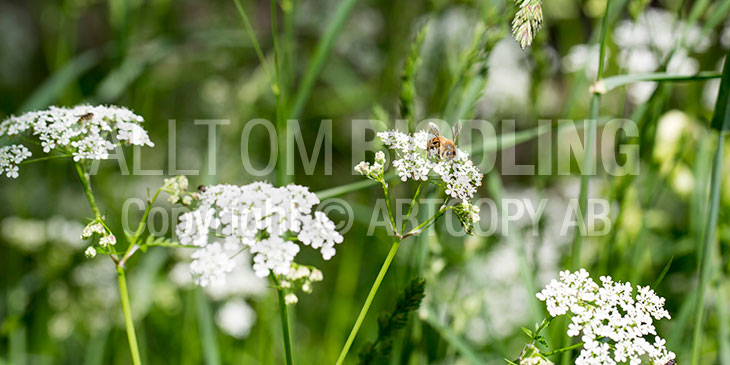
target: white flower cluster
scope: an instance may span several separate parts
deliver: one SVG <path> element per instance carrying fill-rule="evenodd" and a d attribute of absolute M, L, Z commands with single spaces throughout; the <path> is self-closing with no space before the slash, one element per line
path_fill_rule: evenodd
<path fill-rule="evenodd" d="M 410 135 L 395 130 L 378 133 L 385 146 L 396 151 L 398 158 L 392 162 L 403 182 L 409 179 L 420 181 L 426 181 L 432 172 L 439 176 L 445 186 L 446 193 L 451 197 L 462 200 L 468 200 L 472 198 L 481 184 L 483 175 L 469 158 L 468 154 L 457 147 L 455 157 L 450 160 L 439 160 L 429 155 L 427 149 L 427 142 L 432 137 L 430 133 L 422 130 Z M 381 169 L 385 162 L 384 154 L 377 154 L 375 163 L 372 167 L 366 162 L 362 162 L 354 169 L 359 173 L 370 178 L 376 166 Z"/>
<path fill-rule="evenodd" d="M 551 316 L 556 317 L 570 312 L 571 316 L 568 332 L 568 336 L 577 336 L 582 333 L 583 348 L 575 364 L 615 364 L 627 362 L 631 364 L 641 364 L 643 359 L 648 359 L 649 363 L 664 365 L 676 356 L 665 348 L 666 341 L 657 335 L 653 320 L 671 317 L 664 307 L 665 299 L 657 296 L 651 288 L 638 286 L 638 294 L 634 297 L 632 284 L 615 282 L 610 277 L 602 276 L 600 286 L 593 281 L 586 270 L 582 269 L 574 273 L 564 271 L 560 273 L 560 280 L 554 280 L 536 295 L 539 300 L 544 301 Z M 653 343 L 644 338 L 651 335 L 655 337 Z"/>
<path fill-rule="evenodd" d="M 371 165 L 369 162 L 363 161 L 356 165 L 354 169 L 356 172 L 362 175 L 374 180 L 382 180 L 383 178 L 384 166 L 386 161 L 384 152 L 378 151 L 375 155 L 374 163 Z"/>
<path fill-rule="evenodd" d="M 95 219 L 85 226 L 81 234 L 81 239 L 86 240 L 90 239 L 95 235 L 99 236 L 98 244 L 101 248 L 106 249 L 116 244 L 116 238 L 105 226 L 100 219 Z M 88 258 L 95 258 L 97 252 L 92 243 L 85 251 L 85 256 Z"/>
<path fill-rule="evenodd" d="M 5 174 L 9 178 L 18 178 L 18 164 L 31 156 L 31 152 L 23 145 L 10 145 L 8 146 L 0 147 L 0 175 Z"/>
<path fill-rule="evenodd" d="M 196 282 L 201 286 L 216 285 L 223 282 L 227 273 L 234 269 L 232 258 L 243 250 L 249 249 L 253 257 L 253 269 L 258 277 L 265 277 L 272 272 L 285 278 L 294 268 L 293 260 L 301 248 L 295 240 L 320 251 L 324 259 L 330 259 L 335 253 L 334 244 L 342 243 L 343 238 L 335 229 L 334 223 L 322 212 L 313 212 L 313 206 L 319 203 L 319 199 L 305 187 L 292 184 L 284 187 L 276 187 L 264 182 L 256 182 L 244 186 L 224 185 L 208 186 L 201 195 L 198 208 L 181 215 L 176 231 L 180 244 L 200 246 L 192 255 L 193 259 L 190 268 Z"/>
<path fill-rule="evenodd" d="M 96 160 L 107 159 L 109 155 L 109 151 L 114 149 L 116 141 L 139 146 L 154 146 L 144 128 L 140 125 L 143 121 L 142 117 L 123 107 L 81 105 L 72 108 L 56 107 L 52 106 L 48 110 L 29 112 L 19 116 L 12 116 L 0 123 L 0 136 L 12 137 L 27 132 L 39 139 L 44 152 L 48 153 L 55 149 L 71 154 L 75 161 L 90 159 Z M 0 172 L 5 172 L 13 177 L 17 176 L 17 163 L 30 156 L 27 149 L 19 145 L 11 145 L 3 148 L 0 152 Z M 15 156 L 10 165 L 7 161 L 8 151 L 14 151 L 10 156 Z"/>

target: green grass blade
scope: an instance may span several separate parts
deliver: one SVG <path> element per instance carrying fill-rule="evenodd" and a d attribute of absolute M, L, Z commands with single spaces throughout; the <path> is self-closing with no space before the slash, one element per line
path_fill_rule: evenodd
<path fill-rule="evenodd" d="M 269 69 L 269 66 L 263 53 L 258 40 L 244 8 L 239 0 L 234 0 L 235 5 L 239 14 L 243 21 L 245 30 L 255 50 L 257 56 L 261 65 L 269 78 L 270 82 L 273 82 L 271 76 Z"/>
<path fill-rule="evenodd" d="M 424 321 L 434 328 L 439 335 L 450 345 L 453 347 L 471 364 L 480 365 L 485 363 L 484 359 L 463 339 L 455 333 L 449 327 L 442 324 L 431 310 L 429 310 Z"/>
<path fill-rule="evenodd" d="M 166 40 L 159 39 L 144 46 L 140 52 L 130 53 L 124 60 L 119 67 L 108 74 L 100 83 L 96 91 L 95 102 L 107 103 L 117 100 L 123 93 L 129 89 L 130 85 L 142 75 L 148 66 L 157 62 L 170 53 L 173 49 L 172 45 Z"/>
<path fill-rule="evenodd" d="M 201 288 L 195 288 L 196 310 L 200 335 L 200 343 L 205 364 L 208 365 L 221 365 L 220 354 L 218 344 L 216 337 L 216 330 L 213 321 L 213 314 L 207 297 Z"/>
<path fill-rule="evenodd" d="M 298 119 L 302 113 L 316 79 L 321 72 L 330 53 L 336 39 L 340 34 L 345 22 L 353 8 L 356 0 L 342 0 L 337 8 L 322 37 L 316 47 L 311 61 L 308 66 L 301 83 L 296 92 L 289 117 L 289 119 Z"/>
<path fill-rule="evenodd" d="M 725 137 L 730 125 L 730 51 L 726 57 L 723 75 L 711 127 L 718 130 L 716 152 L 714 157 L 710 187 L 709 208 L 703 238 L 703 243 L 697 256 L 701 258 L 699 262 L 699 271 L 700 275 L 699 290 L 695 309 L 696 313 L 692 343 L 692 364 L 699 364 L 704 325 L 705 297 L 712 272 L 712 256 L 719 210 L 722 181 L 723 150 Z"/>
<path fill-rule="evenodd" d="M 711 127 L 717 130 L 726 132 L 730 127 L 730 51 L 726 56 L 722 74 L 722 79 L 719 90 L 715 110 L 711 124 Z"/>
<path fill-rule="evenodd" d="M 606 92 L 625 85 L 640 82 L 650 81 L 663 82 L 681 82 L 702 81 L 710 79 L 721 78 L 721 73 L 711 71 L 709 72 L 702 72 L 692 75 L 679 75 L 660 72 L 638 74 L 620 75 L 608 77 L 602 80 Z"/>
<path fill-rule="evenodd" d="M 653 288 L 657 288 L 661 283 L 665 277 L 669 270 L 673 262 L 674 258 L 675 257 L 671 257 L 669 261 L 667 263 L 662 271 L 654 282 L 651 287 Z"/>
<path fill-rule="evenodd" d="M 594 153 L 595 149 L 595 145 L 598 113 L 600 105 L 600 94 L 594 94 L 591 101 L 589 120 L 586 121 L 587 127 L 584 155 L 581 170 L 580 191 L 578 201 L 578 209 L 577 220 L 578 226 L 576 229 L 571 252 L 571 270 L 575 271 L 580 268 L 580 260 L 582 241 L 581 229 L 584 225 L 584 220 L 586 212 L 590 176 L 594 173 L 595 157 Z"/>
<path fill-rule="evenodd" d="M 83 74 L 101 61 L 102 52 L 96 50 L 92 50 L 83 53 L 73 59 L 52 75 L 38 88 L 31 95 L 23 104 L 18 111 L 25 112 L 44 108 L 54 103 L 60 93 L 64 91 L 67 87 L 78 79 Z"/>

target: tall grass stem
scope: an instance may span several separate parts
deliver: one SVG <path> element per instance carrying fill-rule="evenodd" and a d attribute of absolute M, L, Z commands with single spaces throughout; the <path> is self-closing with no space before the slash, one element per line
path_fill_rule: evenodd
<path fill-rule="evenodd" d="M 381 267 L 379 272 L 370 290 L 365 302 L 347 339 L 341 351 L 336 363 L 338 365 L 342 365 L 365 318 L 375 296 L 383 280 L 392 261 L 395 256 L 400 245 L 401 241 L 397 239 L 393 243 L 387 256 Z"/>

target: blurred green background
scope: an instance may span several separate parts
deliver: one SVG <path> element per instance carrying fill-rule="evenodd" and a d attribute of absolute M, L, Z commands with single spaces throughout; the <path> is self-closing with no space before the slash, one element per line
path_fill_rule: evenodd
<path fill-rule="evenodd" d="M 171 168 L 201 170 L 190 176 L 191 185 L 218 183 L 243 184 L 262 179 L 277 182 L 276 172 L 262 178 L 247 174 L 241 162 L 241 133 L 246 122 L 257 117 L 275 120 L 275 98 L 232 1 L 147 0 L 0 1 L 0 117 L 57 105 L 112 103 L 125 106 L 142 115 L 156 147 L 143 149 L 138 157 L 143 169 L 162 169 L 165 176 L 178 174 Z M 388 116 L 385 126 L 398 117 L 403 65 L 415 34 L 425 21 L 430 23 L 415 82 L 417 118 L 445 117 L 444 109 L 455 90 L 463 90 L 464 64 L 476 26 L 486 27 L 473 65 L 485 83 L 461 115 L 490 121 L 499 129 L 501 119 L 514 119 L 518 130 L 533 131 L 539 119 L 570 119 L 580 126 L 588 114 L 589 88 L 597 66 L 597 31 L 606 0 L 546 0 L 544 26 L 532 47 L 522 51 L 507 30 L 516 6 L 502 0 L 468 1 L 353 1 L 353 8 L 340 8 L 347 0 L 281 0 L 278 21 L 283 83 L 291 96 L 299 89 L 324 33 L 338 10 L 346 17 L 304 102 L 300 121 L 305 144 L 311 153 L 321 119 L 332 119 L 333 175 L 326 175 L 321 154 L 313 175 L 305 174 L 299 162 L 291 180 L 317 191 L 363 180 L 352 173 L 351 119 Z M 395 297 L 412 277 L 423 275 L 428 282 L 425 302 L 394 344 L 393 363 L 467 364 L 475 353 L 483 363 L 504 363 L 503 358 L 515 358 L 527 340 L 519 327 L 531 327 L 546 315 L 527 285 L 532 280 L 538 289 L 568 266 L 571 234 L 559 233 L 569 200 L 578 196 L 579 181 L 576 156 L 572 176 L 502 176 L 499 167 L 487 173 L 480 197 L 550 200 L 539 225 L 517 221 L 511 235 L 452 236 L 441 223 L 430 234 L 405 241 L 350 352 L 350 362 L 365 342 L 375 337 L 377 313 L 393 308 Z M 708 128 L 719 80 L 679 84 L 643 84 L 617 89 L 603 97 L 599 119 L 630 118 L 638 124 L 640 135 L 617 141 L 640 146 L 639 175 L 615 177 L 602 170 L 591 182 L 591 196 L 610 200 L 612 228 L 609 234 L 585 240 L 581 264 L 593 274 L 650 286 L 667 266 L 667 275 L 655 290 L 665 298 L 673 319 L 657 325 L 681 363 L 689 355 L 700 244 L 715 137 Z M 22 166 L 18 180 L 1 178 L 0 189 L 0 364 L 131 364 L 119 305 L 113 264 L 106 257 L 85 260 L 79 234 L 90 212 L 70 161 L 53 160 Z M 128 263 L 133 310 L 144 364 L 283 364 L 275 292 L 244 271 L 231 278 L 237 286 L 213 293 L 191 286 L 184 270 L 188 252 L 154 248 Z M 677 74 L 719 70 L 730 41 L 727 0 L 681 1 L 617 0 L 611 14 L 606 75 L 666 70 Z M 373 187 L 341 196 L 352 206 L 354 223 L 334 259 L 324 262 L 315 254 L 304 249 L 297 261 L 321 267 L 325 278 L 291 310 L 295 358 L 302 364 L 333 363 L 391 243 L 384 228 L 367 235 L 375 200 L 383 193 Z M 730 364 L 730 295 L 728 259 L 730 188 L 725 178 L 718 231 L 717 269 L 711 280 L 701 362 Z M 163 176 L 122 176 L 116 161 L 103 162 L 91 184 L 113 229 L 119 229 L 125 217 L 136 223 L 141 211 L 123 215 L 124 201 L 160 186 Z M 268 60 L 273 58 L 269 1 L 242 1 Z M 231 123 L 218 128 L 216 175 L 208 175 L 208 133 L 195 119 L 228 119 Z M 255 129 L 242 154 L 259 167 L 268 163 L 270 146 L 262 129 Z M 540 152 L 533 137 L 507 150 L 521 163 L 535 163 Z M 152 218 L 156 228 L 175 224 L 163 202 Z M 559 134 L 553 127 L 553 153 L 575 136 Z M 394 195 L 408 198 L 413 187 L 405 183 L 396 187 Z M 555 325 L 548 337 L 559 347 L 560 327 Z M 612 145 L 602 145 L 601 154 L 617 154 Z M 127 164 L 132 167 L 133 155 L 127 150 Z M 170 138 L 171 122 L 175 127 L 174 144 Z"/>

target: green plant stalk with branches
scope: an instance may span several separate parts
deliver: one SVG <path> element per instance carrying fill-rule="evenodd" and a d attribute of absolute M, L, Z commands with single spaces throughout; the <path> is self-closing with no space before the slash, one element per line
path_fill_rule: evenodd
<path fill-rule="evenodd" d="M 434 224 L 438 218 L 454 206 L 445 206 L 446 200 L 442 206 L 436 213 L 407 232 L 398 229 L 396 223 L 395 215 L 391 207 L 390 202 L 389 185 L 381 177 L 380 181 L 383 189 L 386 202 L 386 207 L 393 234 L 395 238 L 375 280 L 372 285 L 350 333 L 338 357 L 336 364 L 342 364 L 346 357 L 363 322 L 386 274 L 403 240 L 408 237 L 417 235 L 421 233 L 426 229 Z M 414 202 L 416 197 L 414 196 Z"/>

